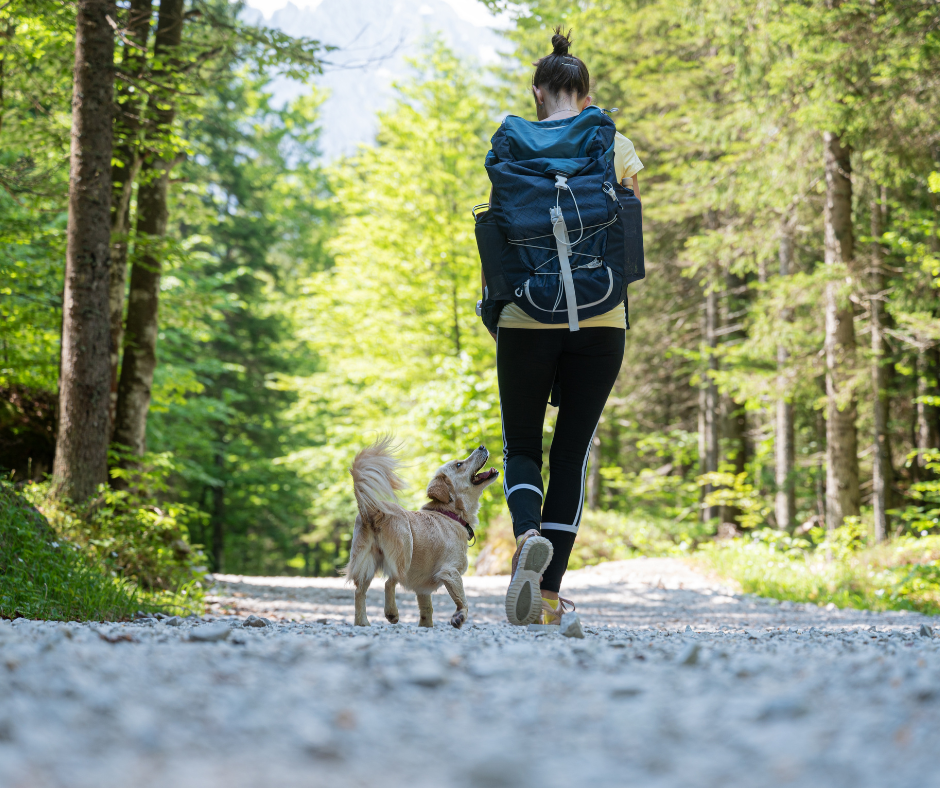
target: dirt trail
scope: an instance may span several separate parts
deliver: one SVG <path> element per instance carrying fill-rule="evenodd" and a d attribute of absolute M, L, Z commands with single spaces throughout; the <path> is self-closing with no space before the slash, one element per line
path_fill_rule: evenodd
<path fill-rule="evenodd" d="M 757 627 L 870 626 L 873 620 L 869 611 L 823 609 L 817 606 L 767 600 L 736 593 L 729 585 L 708 577 L 681 560 L 666 558 L 644 558 L 627 561 L 612 562 L 567 573 L 562 594 L 576 602 L 586 626 L 713 629 L 723 626 L 737 628 Z M 323 618 L 335 624 L 352 623 L 353 591 L 341 578 L 246 577 L 235 575 L 216 575 L 220 593 L 212 598 L 214 610 L 241 615 L 256 614 L 274 619 L 315 621 Z M 477 577 L 464 577 L 473 622 L 497 624 L 505 620 L 503 601 L 509 577 L 497 576 Z M 373 625 L 386 626 L 383 614 L 383 581 L 378 577 L 369 591 L 368 615 Z M 414 594 L 399 589 L 397 596 L 402 623 L 417 624 L 418 614 Z M 434 595 L 435 623 L 446 623 L 455 606 L 444 592 Z M 880 614 L 879 620 L 909 626 L 929 618 L 903 613 Z"/>
<path fill-rule="evenodd" d="M 501 604 L 507 578 L 466 578 L 472 619 L 460 632 L 447 624 L 453 603 L 436 595 L 437 627 L 419 630 L 413 595 L 399 593 L 402 623 L 392 627 L 381 616 L 381 583 L 370 593 L 372 628 L 352 628 L 352 592 L 336 579 L 217 577 L 216 616 L 107 625 L 0 620 L 0 786 L 22 788 L 161 786 L 211 788 L 389 786 L 393 788 L 621 786 L 747 788 L 778 786 L 866 788 L 940 786 L 940 643 L 933 620 L 922 616 L 830 610 L 743 597 L 674 560 L 649 559 L 614 563 L 569 573 L 564 589 L 578 604 L 588 636 L 582 640 L 529 632 L 504 623 Z M 249 613 L 271 619 L 268 625 L 246 626 Z"/>

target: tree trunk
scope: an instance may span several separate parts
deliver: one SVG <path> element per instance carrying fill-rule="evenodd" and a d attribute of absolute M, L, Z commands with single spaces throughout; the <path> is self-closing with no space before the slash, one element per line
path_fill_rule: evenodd
<path fill-rule="evenodd" d="M 111 432 L 113 433 L 116 414 L 119 365 L 123 342 L 125 291 L 126 287 L 132 189 L 140 167 L 138 136 L 140 132 L 140 90 L 130 85 L 126 85 L 117 95 L 117 110 L 114 121 L 115 147 L 112 168 L 111 242 L 111 274 L 109 300 L 110 328 L 111 399 L 110 404 Z M 140 77 L 145 67 L 153 0 L 131 0 L 125 27 L 126 31 L 122 57 L 122 69 L 125 73 Z"/>
<path fill-rule="evenodd" d="M 937 397 L 938 352 L 937 348 L 933 347 L 922 351 L 918 354 L 917 397 L 917 447 L 919 451 L 917 461 L 921 479 L 930 478 L 931 474 L 928 469 L 924 451 L 938 449 L 937 407 L 921 400 L 925 397 Z"/>
<path fill-rule="evenodd" d="M 775 430 L 775 480 L 776 486 L 775 509 L 777 527 L 791 532 L 795 525 L 796 512 L 794 474 L 795 463 L 794 410 L 793 404 L 787 394 L 790 387 L 786 373 L 789 356 L 786 347 L 782 344 L 777 346 L 777 392 Z M 785 220 L 781 228 L 779 252 L 779 276 L 786 277 L 790 276 L 793 266 L 794 249 L 791 220 Z M 780 317 L 782 321 L 792 322 L 792 310 L 784 309 Z"/>
<path fill-rule="evenodd" d="M 720 443 L 721 411 L 720 399 L 716 383 L 711 375 L 707 375 L 704 386 L 705 473 L 712 473 L 718 470 Z M 715 286 L 712 282 L 706 295 L 706 332 L 705 337 L 708 350 L 707 369 L 709 373 L 718 370 L 718 360 L 716 355 L 719 314 L 719 297 Z M 710 506 L 705 509 L 704 517 L 707 521 L 719 516 L 719 507 Z M 713 490 L 712 485 L 706 485 L 704 491 L 706 495 Z"/>
<path fill-rule="evenodd" d="M 700 476 L 708 472 L 708 465 L 706 431 L 706 411 L 707 403 L 706 390 L 704 383 L 699 386 L 698 397 L 698 457 L 699 461 L 698 472 Z M 699 488 L 699 495 L 700 517 L 705 522 L 708 514 L 703 505 L 707 487 L 703 486 Z M 703 312 L 702 325 L 702 336 L 705 337 L 705 319 Z"/>
<path fill-rule="evenodd" d="M 79 0 L 77 5 L 66 260 L 63 305 L 58 433 L 53 472 L 57 494 L 80 502 L 94 493 L 97 485 L 106 481 L 109 413 L 109 346 L 108 301 L 110 259 L 109 248 L 109 221 L 111 185 L 114 32 L 108 21 L 116 16 L 114 0 Z"/>
<path fill-rule="evenodd" d="M 831 529 L 841 525 L 845 517 L 860 515 L 860 502 L 856 423 L 857 405 L 852 380 L 855 363 L 854 313 L 850 302 L 839 297 L 845 279 L 829 281 L 826 289 L 825 312 L 826 387 L 827 399 L 827 527 Z M 850 275 L 854 256 L 854 238 L 852 222 L 852 193 L 850 147 L 842 145 L 840 135 L 827 131 L 824 135 L 824 154 L 826 185 L 825 226 L 825 261 L 828 266 L 848 266 Z"/>
<path fill-rule="evenodd" d="M 721 395 L 722 431 L 725 438 L 726 461 L 733 466 L 735 475 L 744 473 L 750 454 L 747 431 L 747 418 L 744 405 L 729 395 Z M 748 303 L 747 284 L 745 279 L 729 272 L 726 276 L 725 319 L 720 332 L 724 344 L 736 344 L 745 341 L 746 335 L 742 323 L 738 322 L 747 312 Z M 720 514 L 723 523 L 738 524 L 741 516 L 741 510 L 735 506 L 724 506 Z"/>
<path fill-rule="evenodd" d="M 212 487 L 213 506 L 211 516 L 213 571 L 222 572 L 224 567 L 225 519 L 224 455 L 221 446 L 215 457 L 216 472 L 219 481 L 218 485 Z"/>
<path fill-rule="evenodd" d="M 816 490 L 817 506 L 817 514 L 820 526 L 827 522 L 826 501 L 827 503 L 825 463 L 827 430 L 824 411 L 818 410 L 816 414 L 816 441 L 818 449 L 817 456 Z M 824 381 L 820 384 L 824 391 Z"/>
<path fill-rule="evenodd" d="M 146 424 L 156 360 L 156 349 L 158 329 L 158 302 L 164 241 L 167 224 L 167 198 L 169 173 L 173 163 L 164 149 L 150 153 L 143 161 L 137 200 L 136 245 L 145 247 L 136 256 L 132 267 L 126 326 L 126 337 L 119 385 L 114 441 L 128 448 L 138 456 L 146 452 Z M 161 0 L 153 56 L 170 61 L 181 40 L 183 17 L 183 0 Z M 175 115 L 175 110 L 170 98 L 156 91 L 148 102 L 148 117 L 153 119 L 151 139 L 158 145 L 166 143 Z M 173 75 L 165 70 L 155 73 L 155 81 L 160 82 L 170 79 Z"/>
<path fill-rule="evenodd" d="M 870 306 L 871 312 L 872 382 L 873 414 L 873 503 L 875 540 L 882 543 L 889 534 L 890 522 L 887 512 L 891 507 L 891 497 L 893 477 L 888 421 L 889 407 L 889 392 L 886 383 L 886 359 L 884 335 L 885 324 L 884 307 L 886 296 L 881 238 L 885 230 L 886 188 L 881 186 L 880 200 L 873 199 L 871 205 L 872 265 Z"/>

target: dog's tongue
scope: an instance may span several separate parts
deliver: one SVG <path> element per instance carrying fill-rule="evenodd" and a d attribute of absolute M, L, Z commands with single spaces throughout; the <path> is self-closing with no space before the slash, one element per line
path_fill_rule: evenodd
<path fill-rule="evenodd" d="M 473 483 L 478 484 L 488 480 L 499 472 L 494 468 L 492 468 L 486 472 L 475 474 L 473 477 Z"/>

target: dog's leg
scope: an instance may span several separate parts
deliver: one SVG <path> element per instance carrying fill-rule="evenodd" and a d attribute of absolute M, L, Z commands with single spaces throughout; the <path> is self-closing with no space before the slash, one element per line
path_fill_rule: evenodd
<path fill-rule="evenodd" d="M 417 598 L 419 609 L 419 627 L 433 627 L 433 611 L 431 594 L 417 594 Z"/>
<path fill-rule="evenodd" d="M 373 578 L 369 577 L 368 579 L 361 579 L 356 581 L 355 588 L 355 613 L 354 624 L 357 626 L 370 626 L 366 611 L 366 596 Z"/>
<path fill-rule="evenodd" d="M 456 572 L 447 572 L 442 574 L 441 581 L 457 607 L 455 614 L 451 617 L 450 622 L 455 628 L 461 628 L 468 618 L 469 612 L 461 575 Z"/>
<path fill-rule="evenodd" d="M 397 606 L 395 593 L 396 581 L 391 578 L 387 578 L 385 585 L 385 605 L 384 610 L 385 616 L 390 623 L 395 624 L 399 623 L 399 614 Z"/>

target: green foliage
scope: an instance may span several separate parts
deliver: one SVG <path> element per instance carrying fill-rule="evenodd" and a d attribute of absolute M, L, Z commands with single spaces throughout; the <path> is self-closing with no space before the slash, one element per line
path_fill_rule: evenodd
<path fill-rule="evenodd" d="M 889 545 L 867 546 L 863 536 L 863 530 L 856 520 L 828 533 L 822 529 L 812 529 L 806 538 L 795 538 L 785 533 L 768 529 L 756 530 L 747 537 L 704 545 L 696 557 L 702 564 L 739 583 L 745 592 L 785 600 L 877 610 L 912 610 L 933 615 L 940 613 L 940 537 L 924 538 L 901 537 Z"/>
<path fill-rule="evenodd" d="M 748 479 L 749 474 L 745 472 L 736 474 L 731 472 L 723 471 L 704 474 L 696 478 L 700 487 L 710 487 L 710 491 L 704 496 L 703 507 L 734 507 L 740 511 L 738 522 L 742 528 L 754 528 L 764 523 L 771 509 Z"/>
<path fill-rule="evenodd" d="M 294 314 L 299 281 L 330 264 L 323 246 L 330 216 L 323 173 L 315 164 L 319 97 L 312 94 L 278 110 L 271 107 L 265 80 L 233 70 L 204 95 L 201 115 L 183 125 L 195 155 L 179 167 L 186 182 L 172 202 L 170 232 L 175 245 L 163 283 L 160 357 L 148 434 L 148 446 L 177 457 L 172 484 L 176 498 L 208 514 L 190 530 L 194 540 L 210 549 L 213 570 L 273 574 L 305 570 L 286 563 L 307 549 L 301 539 L 308 529 L 307 511 L 311 493 L 290 466 L 277 460 L 308 442 L 309 426 L 287 420 L 296 395 L 283 381 L 317 369 L 316 351 L 298 334 Z"/>
<path fill-rule="evenodd" d="M 147 602 L 141 599 L 133 584 L 92 565 L 75 545 L 54 534 L 43 516 L 18 494 L 7 481 L 0 481 L 0 616 L 8 618 L 20 617 L 61 620 L 116 619 L 129 617 L 139 609 L 148 607 Z"/>
<path fill-rule="evenodd" d="M 940 451 L 928 450 L 920 452 L 912 452 L 907 459 L 908 463 L 916 463 L 919 457 L 923 457 L 926 469 L 934 474 L 934 478 L 914 483 L 909 488 L 907 505 L 903 508 L 893 512 L 899 523 L 899 527 L 911 535 L 926 536 L 930 533 L 940 533 L 940 475 Z"/>

